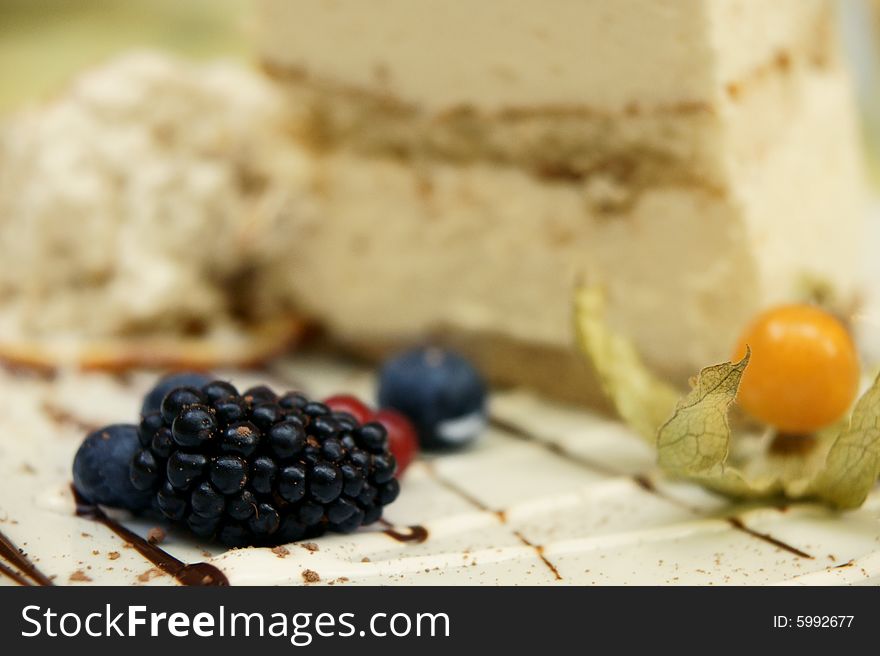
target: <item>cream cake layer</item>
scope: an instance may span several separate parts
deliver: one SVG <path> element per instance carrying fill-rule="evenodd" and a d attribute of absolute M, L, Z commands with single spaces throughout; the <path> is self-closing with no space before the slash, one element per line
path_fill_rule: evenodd
<path fill-rule="evenodd" d="M 515 163 L 548 176 L 584 176 L 600 170 L 636 184 L 697 181 L 716 187 L 723 185 L 726 152 L 719 143 L 742 96 L 763 90 L 769 79 L 839 64 L 828 1 L 757 3 L 746 0 L 650 1 L 555 0 L 482 3 L 393 0 L 367 4 L 355 0 L 294 2 L 260 0 L 259 42 L 265 69 L 283 81 L 294 105 L 309 112 L 302 134 L 315 145 L 354 147 L 364 151 L 416 157 L 441 157 L 459 161 L 478 159 Z"/>
<path fill-rule="evenodd" d="M 715 104 L 729 85 L 746 78 L 779 54 L 815 49 L 819 55 L 826 45 L 830 3 L 825 0 L 781 0 L 771 3 L 737 0 L 495 0 L 477 3 L 459 0 L 277 0 L 258 0 L 258 44 L 266 61 L 330 83 L 390 96 L 430 113 L 443 113 L 463 106 L 489 112 L 517 108 L 550 107 L 588 107 L 598 110 L 621 111 L 635 101 L 648 108 L 690 103 Z"/>
<path fill-rule="evenodd" d="M 804 297 L 819 287 L 846 304 L 856 296 L 861 217 L 860 170 L 846 80 L 835 72 L 803 76 L 790 95 L 767 94 L 743 111 L 786 111 L 787 120 L 777 122 L 774 136 L 749 149 L 749 158 L 731 158 L 725 187 L 717 190 L 688 184 L 653 185 L 640 189 L 611 214 L 604 203 L 615 182 L 595 177 L 582 181 L 540 179 L 517 167 L 481 162 L 461 164 L 429 159 L 411 162 L 338 148 L 315 156 L 310 210 L 291 217 L 298 238 L 271 289 L 290 289 L 292 304 L 321 319 L 340 340 L 356 344 L 400 344 L 433 333 L 452 334 L 460 344 L 479 343 L 471 354 L 510 383 L 555 378 L 555 388 L 577 395 L 587 386 L 574 363 L 571 305 L 574 284 L 587 279 L 607 288 L 612 321 L 656 367 L 675 377 L 689 376 L 706 364 L 726 358 L 738 332 L 753 313 L 770 303 Z M 551 371 L 539 372 L 545 362 Z"/>

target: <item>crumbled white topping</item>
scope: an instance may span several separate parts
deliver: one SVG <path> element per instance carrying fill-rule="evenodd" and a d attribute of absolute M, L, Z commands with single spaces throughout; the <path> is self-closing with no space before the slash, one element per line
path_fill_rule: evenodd
<path fill-rule="evenodd" d="M 234 63 L 194 64 L 147 52 L 124 56 L 78 78 L 62 96 L 12 118 L 0 132 L 0 247 L 5 259 L 0 269 L 0 301 L 4 306 L 4 329 L 35 335 L 74 332 L 103 335 L 182 326 L 204 316 L 222 322 L 229 318 L 229 290 L 282 254 L 277 245 L 290 242 L 278 234 L 291 222 L 282 220 L 299 182 L 304 179 L 307 160 L 295 147 L 277 147 L 285 129 L 279 94 L 255 72 Z"/>

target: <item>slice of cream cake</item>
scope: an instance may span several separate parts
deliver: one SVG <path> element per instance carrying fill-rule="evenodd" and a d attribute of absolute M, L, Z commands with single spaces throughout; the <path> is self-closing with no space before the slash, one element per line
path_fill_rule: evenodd
<path fill-rule="evenodd" d="M 295 319 L 260 300 L 259 272 L 285 256 L 284 212 L 300 195 L 292 181 L 310 166 L 301 148 L 278 148 L 279 135 L 286 120 L 277 91 L 253 70 L 228 62 L 196 64 L 154 52 L 131 52 L 85 72 L 49 101 L 21 110 L 0 125 L 0 358 L 39 365 L 82 364 L 91 367 L 124 367 L 136 364 L 206 367 L 221 362 L 240 364 L 264 359 L 283 349 L 298 336 L 300 327 Z"/>
<path fill-rule="evenodd" d="M 509 0 L 474 3 L 463 0 L 259 0 L 259 41 L 263 66 L 287 91 L 297 139 L 313 150 L 310 211 L 297 213 L 289 257 L 271 273 L 294 305 L 322 319 L 340 342 L 377 351 L 431 334 L 442 335 L 474 356 L 497 381 L 530 384 L 567 397 L 588 395 L 590 376 L 573 351 L 571 297 L 577 281 L 599 282 L 607 289 L 612 324 L 631 338 L 654 366 L 679 378 L 727 355 L 742 324 L 762 305 L 819 293 L 844 305 L 856 298 L 861 214 L 860 163 L 849 88 L 835 36 L 832 4 L 821 0 L 792 0 L 764 3 L 747 0 Z"/>

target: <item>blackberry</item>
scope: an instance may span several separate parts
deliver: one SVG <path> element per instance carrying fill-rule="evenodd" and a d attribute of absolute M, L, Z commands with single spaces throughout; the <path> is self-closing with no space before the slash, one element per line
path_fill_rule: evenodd
<path fill-rule="evenodd" d="M 151 413 L 159 411 L 162 401 L 169 391 L 175 388 L 189 386 L 198 388 L 210 382 L 211 378 L 205 374 L 192 372 L 187 372 L 183 373 L 173 374 L 163 377 L 146 395 L 142 404 L 141 414 L 145 416 Z"/>
<path fill-rule="evenodd" d="M 186 385 L 172 389 L 142 417 L 129 470 L 130 485 L 150 495 L 151 505 L 172 521 L 188 526 L 196 536 L 217 540 L 229 546 L 273 545 L 316 536 L 328 531 L 347 533 L 381 518 L 382 507 L 395 499 L 400 489 L 394 477 L 396 462 L 389 450 L 386 429 L 379 423 L 361 424 L 351 413 L 335 411 L 294 391 L 280 396 L 266 386 L 253 387 L 242 393 L 225 381 L 206 381 L 199 386 Z"/>

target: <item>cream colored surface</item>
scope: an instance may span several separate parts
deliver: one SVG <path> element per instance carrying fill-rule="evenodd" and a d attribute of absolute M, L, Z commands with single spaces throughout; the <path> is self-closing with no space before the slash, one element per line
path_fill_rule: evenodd
<path fill-rule="evenodd" d="M 471 449 L 417 461 L 403 477 L 400 497 L 386 509 L 385 518 L 405 534 L 415 524 L 428 530 L 422 543 L 400 543 L 373 525 L 350 535 L 328 535 L 314 541 L 318 549 L 289 544 L 286 553 L 256 547 L 229 551 L 199 542 L 186 532 L 163 525 L 168 535 L 160 546 L 186 563 L 207 561 L 224 571 L 232 585 L 304 585 L 306 569 L 318 574 L 317 585 L 650 585 L 877 584 L 880 580 L 880 497 L 875 490 L 861 510 L 840 514 L 803 502 L 786 507 L 740 508 L 689 484 L 671 481 L 657 471 L 651 449 L 617 422 L 580 410 L 555 405 L 521 392 L 494 396 L 492 411 L 518 431 L 493 428 Z M 101 425 L 133 418 L 155 376 L 136 371 L 124 382 L 106 375 L 64 373 L 53 381 L 15 377 L 0 371 L 0 390 L 9 407 L 0 417 L 0 529 L 60 585 L 174 585 L 176 584 L 102 526 L 75 516 L 70 489 L 70 462 L 85 432 L 76 422 Z M 303 386 L 318 397 L 345 390 L 370 398 L 374 381 L 368 372 L 330 360 L 300 358 L 278 362 L 270 373 L 226 372 L 239 387 L 264 382 L 276 387 Z M 736 517 L 751 530 L 769 535 L 802 552 L 800 556 L 733 527 L 725 518 Z M 124 524 L 144 536 L 158 521 L 123 516 Z M 12 582 L 0 574 L 0 585 Z"/>
<path fill-rule="evenodd" d="M 728 83 L 738 81 L 782 52 L 820 45 L 817 36 L 826 26 L 829 4 L 826 0 L 787 0 L 768 2 L 745 0 L 496 0 L 476 3 L 464 0 L 259 0 L 259 39 L 262 56 L 272 63 L 297 68 L 315 79 L 385 93 L 435 114 L 462 105 L 488 112 L 505 108 L 578 107 L 617 111 L 637 102 L 650 108 L 692 103 L 716 104 Z"/>

